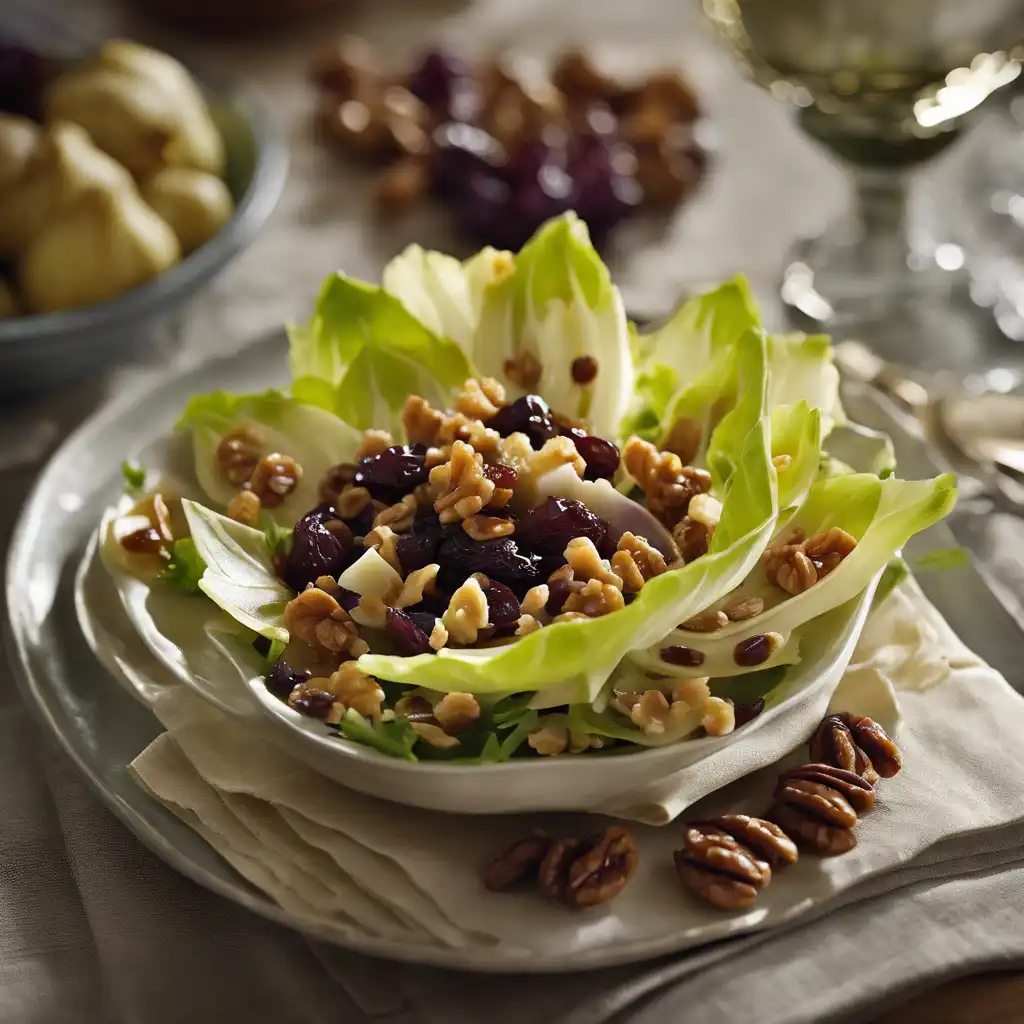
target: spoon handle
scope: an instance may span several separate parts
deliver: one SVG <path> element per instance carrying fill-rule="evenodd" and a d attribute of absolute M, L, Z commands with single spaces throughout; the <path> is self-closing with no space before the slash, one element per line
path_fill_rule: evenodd
<path fill-rule="evenodd" d="M 928 391 L 924 385 L 897 366 L 886 362 L 861 343 L 853 340 L 847 340 L 837 344 L 834 349 L 835 362 L 840 371 L 849 378 L 878 389 L 897 404 L 900 408 L 920 417 L 931 401 Z"/>

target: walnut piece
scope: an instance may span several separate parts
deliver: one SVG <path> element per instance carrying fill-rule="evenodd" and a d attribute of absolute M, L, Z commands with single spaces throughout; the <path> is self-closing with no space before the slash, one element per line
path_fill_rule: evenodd
<path fill-rule="evenodd" d="M 442 523 L 453 523 L 477 514 L 490 500 L 496 485 L 484 475 L 482 458 L 470 445 L 457 440 L 452 447 L 450 462 L 430 470 L 430 483 L 438 487 L 440 495 L 433 505 Z"/>
<path fill-rule="evenodd" d="M 385 526 L 376 526 L 367 533 L 363 541 L 365 549 L 375 549 L 387 563 L 401 575 L 402 569 L 397 550 L 397 544 L 399 537 L 391 527 Z"/>
<path fill-rule="evenodd" d="M 517 628 L 515 632 L 515 636 L 525 636 L 542 628 L 541 624 L 533 614 L 522 613 L 517 621 Z"/>
<path fill-rule="evenodd" d="M 550 594 L 549 588 L 545 583 L 531 588 L 527 591 L 522 602 L 521 609 L 524 614 L 536 617 L 544 613 Z"/>
<path fill-rule="evenodd" d="M 629 713 L 631 721 L 643 730 L 646 735 L 657 735 L 663 733 L 670 709 L 670 705 L 664 694 L 660 690 L 650 689 L 641 694 Z"/>
<path fill-rule="evenodd" d="M 229 518 L 244 525 L 255 527 L 259 524 L 262 504 L 259 497 L 252 490 L 242 490 L 230 500 L 226 509 L 226 513 Z"/>
<path fill-rule="evenodd" d="M 597 580 L 621 590 L 623 585 L 621 577 L 611 571 L 610 564 L 602 559 L 592 540 L 587 537 L 576 537 L 571 540 L 564 550 L 564 556 L 573 574 L 573 579 L 579 581 Z"/>
<path fill-rule="evenodd" d="M 672 692 L 673 703 L 679 703 L 687 705 L 690 709 L 697 709 L 703 706 L 706 701 L 710 699 L 709 679 L 705 677 L 692 677 L 681 681 L 675 686 Z"/>
<path fill-rule="evenodd" d="M 217 466 L 222 475 L 232 484 L 241 485 L 249 480 L 262 457 L 263 449 L 261 438 L 248 428 L 237 428 L 222 437 L 215 452 L 215 458 Z"/>
<path fill-rule="evenodd" d="M 614 585 L 601 582 L 597 579 L 591 579 L 577 592 L 569 594 L 561 610 L 565 613 L 578 612 L 589 618 L 593 618 L 612 613 L 625 607 L 622 591 Z"/>
<path fill-rule="evenodd" d="M 475 541 L 485 541 L 511 535 L 515 530 L 515 524 L 512 520 L 499 517 L 480 514 L 476 514 L 463 520 L 462 525 L 463 530 Z"/>
<path fill-rule="evenodd" d="M 569 741 L 569 730 L 563 721 L 547 719 L 542 719 L 538 727 L 531 731 L 527 738 L 528 745 L 541 756 L 556 756 L 562 753 L 567 749 Z"/>
<path fill-rule="evenodd" d="M 434 445 L 445 417 L 443 413 L 432 408 L 424 398 L 411 394 L 406 400 L 402 411 L 401 418 L 407 441 L 411 443 L 420 443 L 430 446 Z"/>
<path fill-rule="evenodd" d="M 353 660 L 343 663 L 330 678 L 327 688 L 345 708 L 351 708 L 364 717 L 373 718 L 381 718 L 381 706 L 385 697 L 384 691 L 373 677 L 361 671 Z"/>
<path fill-rule="evenodd" d="M 624 591 L 631 593 L 638 592 L 646 581 L 667 571 L 667 565 L 663 555 L 644 538 L 626 531 L 619 540 L 616 551 L 611 560 L 611 569 L 622 578 Z"/>
<path fill-rule="evenodd" d="M 161 494 L 155 493 L 140 500 L 123 516 L 118 517 L 113 526 L 114 534 L 118 542 L 119 559 L 129 570 L 151 572 L 164 568 L 164 557 L 163 552 L 173 539 L 169 509 Z"/>
<path fill-rule="evenodd" d="M 447 629 L 440 618 L 435 618 L 434 625 L 429 637 L 429 644 L 432 649 L 436 651 L 442 649 L 447 643 L 449 636 Z"/>
<path fill-rule="evenodd" d="M 627 441 L 622 450 L 623 465 L 644 493 L 648 510 L 668 525 L 672 526 L 685 516 L 692 497 L 710 490 L 711 478 L 706 471 L 683 465 L 678 455 L 668 451 L 659 452 L 655 446 L 639 438 L 633 437 Z"/>
<path fill-rule="evenodd" d="M 388 527 L 396 534 L 404 533 L 412 527 L 419 503 L 415 495 L 411 493 L 403 497 L 399 502 L 384 509 L 377 514 L 373 521 L 373 527 Z"/>
<path fill-rule="evenodd" d="M 456 400 L 456 410 L 470 418 L 481 420 L 489 420 L 506 404 L 504 387 L 494 378 L 485 377 L 480 379 L 470 378 L 464 384 Z"/>
<path fill-rule="evenodd" d="M 491 891 L 500 891 L 509 887 L 523 878 L 535 875 L 550 847 L 552 840 L 541 829 L 535 829 L 530 835 L 517 841 L 493 857 L 484 870 L 484 886 Z"/>
<path fill-rule="evenodd" d="M 480 715 L 481 709 L 474 694 L 459 692 L 451 692 L 446 694 L 433 710 L 434 716 L 441 728 L 449 734 L 456 734 L 470 728 Z"/>
<path fill-rule="evenodd" d="M 693 496 L 689 503 L 687 510 L 687 518 L 706 527 L 710 538 L 718 524 L 722 511 L 722 503 L 709 494 L 701 493 Z"/>
<path fill-rule="evenodd" d="M 761 614 L 764 609 L 764 602 L 762 598 L 755 596 L 742 597 L 738 596 L 729 600 L 723 605 L 721 610 L 730 622 L 744 621 Z"/>
<path fill-rule="evenodd" d="M 464 644 L 476 643 L 480 631 L 488 625 L 488 607 L 485 592 L 476 578 L 470 577 L 454 593 L 442 617 L 442 622 L 452 640 Z"/>
<path fill-rule="evenodd" d="M 352 519 L 359 515 L 371 504 L 372 500 L 369 490 L 363 487 L 347 486 L 339 494 L 334 502 L 334 506 L 339 515 L 344 519 Z"/>
<path fill-rule="evenodd" d="M 767 578 L 788 593 L 794 595 L 804 592 L 839 565 L 856 547 L 857 540 L 841 528 L 833 527 L 804 541 L 802 531 L 785 541 L 770 545 L 763 556 Z"/>
<path fill-rule="evenodd" d="M 446 733 L 439 725 L 425 722 L 411 722 L 411 728 L 426 742 L 430 745 L 442 749 L 448 749 L 458 746 L 460 742 L 457 738 Z"/>
<path fill-rule="evenodd" d="M 532 391 L 536 388 L 540 380 L 542 372 L 542 365 L 536 356 L 528 350 L 520 349 L 514 358 L 505 361 L 503 368 L 505 375 L 513 384 L 527 392 Z"/>
<path fill-rule="evenodd" d="M 712 532 L 705 525 L 685 515 L 673 528 L 672 534 L 684 563 L 690 563 L 707 553 Z"/>
<path fill-rule="evenodd" d="M 703 715 L 701 724 L 709 736 L 721 736 L 732 732 L 735 728 L 735 716 L 733 704 L 729 701 L 710 695 L 704 702 L 701 708 Z"/>
<path fill-rule="evenodd" d="M 350 653 L 354 655 L 365 653 L 368 647 L 359 636 L 355 625 L 348 614 L 329 593 L 314 587 L 309 587 L 286 604 L 284 611 L 284 624 L 293 637 L 335 653 Z"/>
<path fill-rule="evenodd" d="M 422 568 L 415 570 L 408 575 L 403 582 L 402 588 L 392 607 L 400 609 L 415 605 L 423 600 L 425 593 L 433 592 L 435 580 L 440 568 L 439 563 L 432 563 Z"/>
<path fill-rule="evenodd" d="M 529 463 L 529 470 L 534 481 L 563 465 L 572 465 L 578 476 L 582 479 L 586 470 L 586 464 L 571 438 L 560 435 L 546 440 L 541 449 L 534 454 Z"/>
<path fill-rule="evenodd" d="M 295 488 L 302 478 L 302 469 L 295 459 L 279 453 L 270 453 L 261 459 L 252 473 L 249 483 L 252 490 L 266 508 L 274 508 L 280 505 Z"/>
<path fill-rule="evenodd" d="M 365 431 L 362 441 L 354 456 L 356 463 L 367 457 L 379 454 L 395 444 L 391 434 L 386 431 L 371 428 Z"/>

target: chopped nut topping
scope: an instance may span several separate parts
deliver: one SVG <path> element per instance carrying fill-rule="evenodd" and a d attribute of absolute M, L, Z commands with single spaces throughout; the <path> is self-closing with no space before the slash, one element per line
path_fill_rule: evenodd
<path fill-rule="evenodd" d="M 591 619 L 597 617 L 625 608 L 622 591 L 614 585 L 601 582 L 597 579 L 590 579 L 579 592 L 570 594 L 562 608 L 565 613 L 579 612 Z"/>
<path fill-rule="evenodd" d="M 379 454 L 395 444 L 390 432 L 374 429 L 369 429 L 364 432 L 363 439 L 355 454 L 355 461 L 358 462 L 365 458 Z"/>
<path fill-rule="evenodd" d="M 586 620 L 590 617 L 583 612 L 575 611 L 569 611 L 558 614 L 552 619 L 552 623 L 555 624 L 562 622 Z"/>
<path fill-rule="evenodd" d="M 610 706 L 624 715 L 628 717 L 641 698 L 642 694 L 638 692 L 626 692 L 616 693 L 610 701 Z"/>
<path fill-rule="evenodd" d="M 261 439 L 253 432 L 246 428 L 237 428 L 224 436 L 219 443 L 215 453 L 216 463 L 223 476 L 232 484 L 240 485 L 248 481 L 259 463 L 263 451 Z"/>
<path fill-rule="evenodd" d="M 721 610 L 731 622 L 745 621 L 762 613 L 764 606 L 764 602 L 762 598 L 755 596 L 737 597 L 728 600 Z"/>
<path fill-rule="evenodd" d="M 674 527 L 672 533 L 684 563 L 689 563 L 706 554 L 708 550 L 711 534 L 707 526 L 686 516 L 681 519 Z"/>
<path fill-rule="evenodd" d="M 471 577 L 454 592 L 447 608 L 442 617 L 442 622 L 452 639 L 459 643 L 471 644 L 476 642 L 479 632 L 488 625 L 488 607 L 485 593 L 477 579 Z"/>
<path fill-rule="evenodd" d="M 531 471 L 531 464 L 536 454 L 527 435 L 521 432 L 515 432 L 501 439 L 499 446 L 498 461 L 503 464 L 512 467 L 516 472 L 520 476 Z"/>
<path fill-rule="evenodd" d="M 261 502 L 258 496 L 250 490 L 242 490 L 229 501 L 226 511 L 227 516 L 231 519 L 248 526 L 255 527 L 259 521 L 261 510 Z"/>
<path fill-rule="evenodd" d="M 804 592 L 839 565 L 856 547 L 856 539 L 840 528 L 834 527 L 827 531 L 816 534 L 805 541 L 801 530 L 786 541 L 770 545 L 763 556 L 767 578 L 788 593 L 794 595 Z"/>
<path fill-rule="evenodd" d="M 261 459 L 253 471 L 250 481 L 250 487 L 266 508 L 274 508 L 280 505 L 298 484 L 302 477 L 302 468 L 293 458 L 277 453 L 271 453 Z"/>
<path fill-rule="evenodd" d="M 413 494 L 419 507 L 423 507 L 432 506 L 438 495 L 437 490 L 434 486 L 428 483 L 415 486 Z"/>
<path fill-rule="evenodd" d="M 664 444 L 664 450 L 677 455 L 683 464 L 690 464 L 699 452 L 702 434 L 701 426 L 695 421 L 681 416 L 674 423 Z"/>
<path fill-rule="evenodd" d="M 815 564 L 819 578 L 831 571 L 856 548 L 857 541 L 853 536 L 838 527 L 832 527 L 826 532 L 815 534 L 804 543 L 804 549 L 807 555 Z"/>
<path fill-rule="evenodd" d="M 640 590 L 646 581 L 667 571 L 667 565 L 662 554 L 643 537 L 639 537 L 627 531 L 623 534 L 618 543 L 618 549 L 611 559 L 611 568 L 623 579 L 623 590 L 634 593 Z"/>
<path fill-rule="evenodd" d="M 629 712 L 631 721 L 643 730 L 646 735 L 654 735 L 663 733 L 665 728 L 665 721 L 668 716 L 670 705 L 664 694 L 659 690 L 651 689 L 643 693 Z"/>
<path fill-rule="evenodd" d="M 352 612 L 353 617 L 361 625 L 376 629 L 385 629 L 387 621 L 387 605 L 383 598 L 377 595 L 363 595 L 359 600 Z"/>
<path fill-rule="evenodd" d="M 705 633 L 713 632 L 728 625 L 729 620 L 723 611 L 706 610 L 694 616 L 679 625 L 682 630 Z"/>
<path fill-rule="evenodd" d="M 565 549 L 564 555 L 575 580 L 585 581 L 596 580 L 622 590 L 623 579 L 612 571 L 609 563 L 601 558 L 593 542 L 587 537 L 576 537 L 571 540 Z"/>
<path fill-rule="evenodd" d="M 430 745 L 442 749 L 448 749 L 458 746 L 460 742 L 456 737 L 448 735 L 440 726 L 429 723 L 419 722 L 411 722 L 411 728 L 418 733 L 421 738 Z"/>
<path fill-rule="evenodd" d="M 401 416 L 403 426 L 408 443 L 420 443 L 430 446 L 435 444 L 445 417 L 443 413 L 432 408 L 422 396 L 410 395 L 405 402 Z"/>
<path fill-rule="evenodd" d="M 550 721 L 542 719 L 541 724 L 528 735 L 527 740 L 529 746 L 542 756 L 556 756 L 562 753 L 567 749 L 569 742 L 569 732 L 567 726 L 561 721 Z"/>
<path fill-rule="evenodd" d="M 792 463 L 792 457 L 787 454 L 783 454 L 773 457 L 772 462 L 773 466 L 778 470 L 785 470 L 789 468 Z"/>
<path fill-rule="evenodd" d="M 530 461 L 529 470 L 535 480 L 563 465 L 568 464 L 572 465 L 578 476 L 583 479 L 586 468 L 586 464 L 571 438 L 559 435 L 544 442 L 542 448 L 533 455 Z"/>
<path fill-rule="evenodd" d="M 712 536 L 721 516 L 722 504 L 709 494 L 696 494 L 690 501 L 687 512 L 688 518 L 705 526 Z"/>
<path fill-rule="evenodd" d="M 286 604 L 284 611 L 284 624 L 293 637 L 335 653 L 365 653 L 366 648 L 348 614 L 329 593 L 314 587 L 310 587 Z"/>
<path fill-rule="evenodd" d="M 464 731 L 472 726 L 473 722 L 479 718 L 481 711 L 476 698 L 473 694 L 460 692 L 449 692 L 434 708 L 434 716 L 441 727 L 449 734 L 456 734 Z"/>
<path fill-rule="evenodd" d="M 456 400 L 456 409 L 467 417 L 480 420 L 489 420 L 506 404 L 504 387 L 495 379 L 486 377 L 479 380 L 471 378 L 464 383 L 463 388 Z"/>
<path fill-rule="evenodd" d="M 373 527 L 388 527 L 396 534 L 404 533 L 412 527 L 418 506 L 417 497 L 411 493 L 403 497 L 401 501 L 382 510 L 373 520 Z"/>
<path fill-rule="evenodd" d="M 449 636 L 447 629 L 440 618 L 435 618 L 434 626 L 429 637 L 429 644 L 433 650 L 437 651 L 443 648 L 447 643 Z"/>
<path fill-rule="evenodd" d="M 504 373 L 513 384 L 527 392 L 534 390 L 539 382 L 542 372 L 542 365 L 533 353 L 525 349 L 521 349 L 513 359 L 506 360 L 503 366 Z"/>
<path fill-rule="evenodd" d="M 318 484 L 318 495 L 322 504 L 336 505 L 340 494 L 352 485 L 357 467 L 350 463 L 342 463 L 329 468 Z"/>
<path fill-rule="evenodd" d="M 381 557 L 397 572 L 401 575 L 402 571 L 401 565 L 397 552 L 398 535 L 388 526 L 375 526 L 364 538 L 364 548 L 377 550 Z"/>
<path fill-rule="evenodd" d="M 361 514 L 371 503 L 372 499 L 369 490 L 363 487 L 347 486 L 339 495 L 334 504 L 336 510 L 343 519 L 351 519 Z"/>
<path fill-rule="evenodd" d="M 534 617 L 543 614 L 546 605 L 550 595 L 549 588 L 545 583 L 537 586 L 530 588 L 525 595 L 521 607 L 523 613 Z"/>
<path fill-rule="evenodd" d="M 400 609 L 415 605 L 422 601 L 425 593 L 434 589 L 433 585 L 440 568 L 439 563 L 432 563 L 409 574 L 403 582 L 402 589 L 394 603 L 394 607 Z"/>
<path fill-rule="evenodd" d="M 487 515 L 477 514 L 463 520 L 462 526 L 464 531 L 475 541 L 484 541 L 511 535 L 515 530 L 515 524 L 512 520 Z"/>
<path fill-rule="evenodd" d="M 635 437 L 627 441 L 622 451 L 623 462 L 627 471 L 644 492 L 648 510 L 668 525 L 673 525 L 686 514 L 690 501 L 695 495 L 707 492 L 711 484 L 710 476 L 706 471 L 683 465 L 678 455 L 668 451 L 659 452 L 651 443 Z"/>
<path fill-rule="evenodd" d="M 470 445 L 457 440 L 452 446 L 451 459 L 446 465 L 436 467 L 430 471 L 430 482 L 441 490 L 440 497 L 433 503 L 442 523 L 451 523 L 478 514 L 491 498 L 496 485 L 484 475 L 482 458 Z"/>
<path fill-rule="evenodd" d="M 583 733 L 577 732 L 570 730 L 569 735 L 569 744 L 568 748 L 569 752 L 575 754 L 582 753 L 589 749 L 599 749 L 604 747 L 605 743 L 603 738 L 595 734 Z"/>
<path fill-rule="evenodd" d="M 682 703 L 693 709 L 701 708 L 710 697 L 709 681 L 708 677 L 695 677 L 680 681 L 672 691 L 672 703 Z"/>
<path fill-rule="evenodd" d="M 331 677 L 328 689 L 345 708 L 351 708 L 365 717 L 379 718 L 381 714 L 381 705 L 385 696 L 384 691 L 373 677 L 361 671 L 353 661 L 343 663 Z"/>
<path fill-rule="evenodd" d="M 162 496 L 157 492 L 136 503 L 128 513 L 118 518 L 114 526 L 114 535 L 117 539 L 120 558 L 125 566 L 135 571 L 157 571 L 164 566 L 162 551 L 173 539 L 169 510 Z"/>
<path fill-rule="evenodd" d="M 533 614 L 523 613 L 517 621 L 517 628 L 515 634 L 517 636 L 525 636 L 542 628 L 541 624 Z"/>
<path fill-rule="evenodd" d="M 727 734 L 733 731 L 735 727 L 735 716 L 733 704 L 726 700 L 711 696 L 706 699 L 702 706 L 703 713 L 702 725 L 709 736 L 719 736 Z"/>

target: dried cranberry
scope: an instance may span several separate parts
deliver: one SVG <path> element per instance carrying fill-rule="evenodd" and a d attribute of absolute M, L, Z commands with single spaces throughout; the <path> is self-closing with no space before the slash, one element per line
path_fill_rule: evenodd
<path fill-rule="evenodd" d="M 734 660 L 736 664 L 745 667 L 752 667 L 763 663 L 768 660 L 774 651 L 774 645 L 771 637 L 767 634 L 756 634 L 741 641 L 734 646 Z"/>
<path fill-rule="evenodd" d="M 424 54 L 420 64 L 410 75 L 407 82 L 407 89 L 428 106 L 434 108 L 447 108 L 457 82 L 466 76 L 467 70 L 462 61 L 455 55 L 439 49 L 431 49 Z"/>
<path fill-rule="evenodd" d="M 765 706 L 765 701 L 763 697 L 759 697 L 749 703 L 736 705 L 734 709 L 735 727 L 737 729 L 747 724 L 761 714 Z"/>
<path fill-rule="evenodd" d="M 484 178 L 505 163 L 506 155 L 503 148 L 494 137 L 479 127 L 454 121 L 439 125 L 432 136 L 434 144 L 431 159 L 431 179 L 434 190 L 442 196 L 459 197 L 468 195 L 470 181 L 475 176 Z M 486 196 L 497 206 L 508 202 L 508 187 L 496 175 L 494 179 L 502 186 L 500 193 Z"/>
<path fill-rule="evenodd" d="M 344 534 L 339 535 L 327 529 L 324 523 L 341 520 L 339 514 L 329 506 L 321 506 L 309 513 L 295 524 L 291 546 L 282 573 L 284 581 L 296 592 L 300 592 L 322 575 L 337 577 L 347 566 L 354 548 L 351 542 L 346 543 Z"/>
<path fill-rule="evenodd" d="M 517 471 L 513 467 L 502 464 L 488 464 L 484 469 L 484 475 L 490 480 L 499 488 L 511 489 L 515 487 L 518 479 Z"/>
<path fill-rule="evenodd" d="M 431 612 L 427 611 L 416 610 L 405 612 L 413 622 L 423 633 L 429 637 L 434 628 L 437 616 Z M 422 605 L 416 607 L 421 607 Z"/>
<path fill-rule="evenodd" d="M 488 621 L 499 630 L 503 630 L 515 627 L 521 614 L 520 602 L 513 592 L 505 585 L 492 579 L 485 591 L 488 607 Z"/>
<path fill-rule="evenodd" d="M 549 597 L 545 607 L 546 612 L 550 615 L 554 616 L 560 613 L 566 601 L 574 589 L 568 580 L 558 579 L 553 582 L 548 584 L 549 588 Z"/>
<path fill-rule="evenodd" d="M 577 450 L 586 463 L 585 480 L 610 479 L 614 476 L 618 468 L 620 460 L 620 453 L 618 447 L 612 443 L 594 435 L 588 435 L 582 438 L 575 438 L 574 442 Z"/>
<path fill-rule="evenodd" d="M 423 631 L 407 613 L 399 609 L 388 607 L 386 613 L 386 632 L 392 638 L 402 654 L 409 656 L 431 653 L 428 634 Z"/>
<path fill-rule="evenodd" d="M 341 607 L 348 612 L 352 611 L 358 604 L 361 599 L 361 595 L 353 591 L 339 587 L 335 593 L 335 597 Z"/>
<path fill-rule="evenodd" d="M 540 579 L 539 556 L 522 551 L 515 536 L 505 537 L 479 542 L 473 540 L 459 527 L 449 533 L 439 549 L 437 560 L 441 566 L 437 581 L 441 589 L 452 592 L 475 572 L 482 572 L 491 579 L 504 583 L 515 591 L 523 592 Z"/>
<path fill-rule="evenodd" d="M 660 653 L 661 659 L 669 664 L 688 667 L 698 667 L 703 664 L 705 657 L 704 652 L 690 647 L 676 645 L 661 648 Z"/>
<path fill-rule="evenodd" d="M 299 696 L 294 699 L 291 706 L 301 714 L 318 719 L 326 719 L 335 701 L 334 696 L 330 693 L 315 688 L 302 690 Z"/>
<path fill-rule="evenodd" d="M 441 526 L 436 516 L 430 515 L 415 520 L 411 531 L 399 537 L 396 548 L 399 561 L 405 576 L 434 562 L 442 539 Z"/>
<path fill-rule="evenodd" d="M 571 375 L 574 382 L 584 386 L 593 382 L 597 375 L 598 369 L 597 361 L 590 356 L 584 355 L 574 359 L 571 365 Z"/>
<path fill-rule="evenodd" d="M 283 659 L 279 659 L 271 667 L 267 673 L 264 680 L 267 690 L 274 696 L 283 701 L 287 700 L 295 687 L 307 681 L 311 675 L 310 671 L 292 669 Z"/>
<path fill-rule="evenodd" d="M 546 501 L 530 510 L 518 523 L 516 534 L 520 544 L 542 555 L 561 556 L 570 541 L 578 537 L 587 537 L 599 548 L 608 531 L 608 524 L 579 501 L 558 497 L 548 497 Z"/>
<path fill-rule="evenodd" d="M 366 457 L 358 465 L 354 479 L 355 484 L 368 489 L 373 498 L 393 505 L 420 484 L 427 483 L 429 472 L 425 464 L 426 447 L 420 444 L 392 446 L 377 454 Z"/>
<path fill-rule="evenodd" d="M 559 431 L 546 400 L 536 395 L 528 394 L 507 405 L 485 424 L 503 436 L 518 432 L 526 433 L 534 448 L 540 448 L 546 440 L 558 435 Z"/>

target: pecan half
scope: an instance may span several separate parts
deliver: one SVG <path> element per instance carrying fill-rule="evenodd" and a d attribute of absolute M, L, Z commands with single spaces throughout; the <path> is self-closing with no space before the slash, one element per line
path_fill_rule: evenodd
<path fill-rule="evenodd" d="M 265 456 L 257 463 L 250 480 L 251 489 L 260 500 L 264 508 L 277 508 L 296 487 L 302 478 L 302 467 L 291 457 L 274 452 Z"/>
<path fill-rule="evenodd" d="M 559 838 L 551 843 L 539 867 L 538 880 L 541 891 L 552 898 L 561 900 L 565 894 L 568 883 L 569 871 L 575 854 L 579 853 L 583 841 L 574 837 Z"/>
<path fill-rule="evenodd" d="M 841 712 L 838 717 L 849 730 L 855 742 L 862 750 L 879 776 L 887 779 L 898 773 L 902 767 L 902 758 L 898 747 L 879 724 L 867 716 L 854 715 L 848 712 Z"/>
<path fill-rule="evenodd" d="M 635 872 L 638 858 L 635 842 L 627 830 L 619 826 L 612 826 L 605 829 L 603 835 L 593 840 L 584 841 L 590 846 L 587 850 L 574 858 L 569 868 L 565 899 L 575 907 L 593 906 L 613 899 L 624 889 Z"/>
<path fill-rule="evenodd" d="M 828 764 L 858 774 L 874 785 L 879 777 L 868 756 L 855 741 L 850 729 L 839 714 L 831 714 L 824 718 L 812 738 L 810 745 L 810 755 L 812 762 Z"/>
<path fill-rule="evenodd" d="M 855 811 L 847 799 L 838 791 L 820 783 L 802 779 L 781 780 L 775 794 L 776 802 L 766 816 L 780 826 L 798 846 L 811 850 L 821 856 L 832 856 L 847 852 L 856 845 L 856 837 L 851 830 L 857 819 Z"/>
<path fill-rule="evenodd" d="M 795 768 L 783 773 L 780 777 L 779 786 L 788 779 L 800 779 L 825 785 L 841 793 L 859 814 L 872 810 L 875 801 L 874 786 L 860 775 L 828 764 L 816 764 L 812 763 Z"/>
<path fill-rule="evenodd" d="M 682 848 L 673 852 L 673 856 L 677 872 L 685 887 L 702 899 L 722 909 L 741 909 L 753 903 L 759 890 L 770 882 L 772 869 L 729 834 L 715 827 L 690 824 L 684 831 Z"/>
<path fill-rule="evenodd" d="M 778 869 L 796 862 L 798 858 L 798 852 L 795 844 L 776 824 L 764 819 L 743 814 L 727 814 L 706 821 L 694 823 L 700 827 L 717 829 L 731 836 L 774 869 Z"/>
<path fill-rule="evenodd" d="M 489 862 L 484 871 L 483 879 L 485 887 L 492 891 L 500 891 L 509 887 L 521 879 L 535 874 L 552 845 L 552 840 L 546 833 L 538 829 L 501 851 Z"/>

